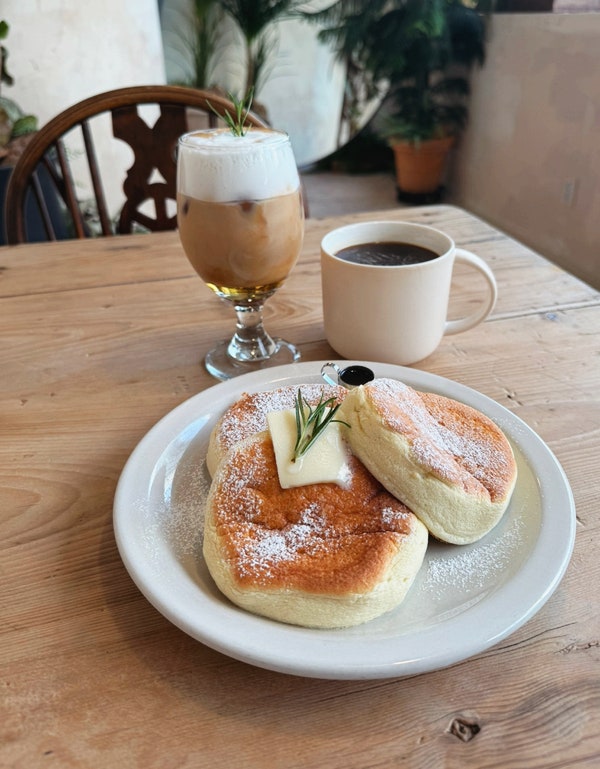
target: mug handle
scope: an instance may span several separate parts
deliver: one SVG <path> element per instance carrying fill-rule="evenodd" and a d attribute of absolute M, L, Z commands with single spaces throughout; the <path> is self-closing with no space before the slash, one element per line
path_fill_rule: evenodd
<path fill-rule="evenodd" d="M 446 321 L 444 334 L 450 335 L 465 331 L 484 321 L 492 311 L 495 305 L 497 298 L 497 284 L 493 272 L 485 262 L 479 257 L 472 253 L 461 248 L 456 248 L 455 255 L 455 262 L 461 262 L 470 265 L 479 271 L 485 279 L 488 287 L 488 293 L 485 302 L 475 311 L 471 314 L 463 318 Z"/>

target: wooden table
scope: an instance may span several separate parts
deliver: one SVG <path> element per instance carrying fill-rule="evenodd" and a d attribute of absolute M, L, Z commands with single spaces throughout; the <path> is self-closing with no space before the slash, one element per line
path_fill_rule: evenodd
<path fill-rule="evenodd" d="M 379 216 L 429 223 L 447 230 L 459 244 L 480 254 L 494 269 L 501 293 L 493 317 L 476 329 L 444 340 L 437 352 L 418 367 L 472 386 L 517 413 L 551 446 L 568 475 L 577 505 L 578 530 L 574 554 L 562 584 L 545 606 L 519 630 L 492 649 L 453 667 L 413 678 L 370 681 L 333 681 L 297 677 L 254 668 L 209 649 L 174 627 L 141 596 L 119 558 L 112 530 L 112 502 L 118 477 L 130 452 L 156 420 L 193 394 L 216 383 L 198 363 L 211 344 L 232 330 L 232 314 L 203 285 L 185 260 L 176 233 L 0 249 L 1 386 L 1 528 L 0 765 L 30 769 L 37 767 L 211 767 L 286 767 L 390 767 L 543 769 L 600 765 L 600 649 L 598 540 L 600 487 L 600 294 L 532 252 L 458 208 L 437 206 L 383 213 Z M 323 337 L 317 244 L 324 233 L 340 223 L 378 217 L 371 214 L 308 222 L 304 250 L 292 277 L 267 306 L 267 327 L 299 344 L 305 361 L 335 358 Z M 474 301 L 474 277 L 457 275 L 462 304 Z"/>

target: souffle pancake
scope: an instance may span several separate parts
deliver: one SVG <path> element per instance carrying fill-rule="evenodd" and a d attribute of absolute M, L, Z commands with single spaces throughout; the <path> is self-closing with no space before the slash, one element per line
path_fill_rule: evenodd
<path fill-rule="evenodd" d="M 353 452 L 390 493 L 409 507 L 425 525 L 433 536 L 448 543 L 467 544 L 479 540 L 498 523 L 508 506 L 516 482 L 517 468 L 510 444 L 499 427 L 479 410 L 440 395 L 419 392 L 396 380 L 377 379 L 349 392 L 340 409 L 340 418 L 348 423 L 346 438 Z"/>
<path fill-rule="evenodd" d="M 396 607 L 402 602 L 422 564 L 428 541 L 427 529 L 409 509 L 385 490 L 356 457 L 349 456 L 347 483 L 318 483 L 283 489 L 279 482 L 273 445 L 268 430 L 236 443 L 216 468 L 207 502 L 203 551 L 207 566 L 217 586 L 233 603 L 251 612 L 283 622 L 314 628 L 340 628 L 364 623 Z"/>

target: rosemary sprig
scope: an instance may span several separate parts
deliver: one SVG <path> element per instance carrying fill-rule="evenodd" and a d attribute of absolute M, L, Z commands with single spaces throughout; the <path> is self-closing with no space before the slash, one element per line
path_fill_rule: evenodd
<path fill-rule="evenodd" d="M 234 107 L 234 116 L 226 109 L 223 115 L 217 111 L 209 102 L 207 102 L 209 107 L 216 115 L 224 120 L 234 136 L 243 137 L 251 127 L 245 124 L 246 118 L 251 108 L 254 93 L 254 89 L 252 86 L 244 98 L 240 99 L 236 98 L 232 93 L 227 94 Z"/>
<path fill-rule="evenodd" d="M 308 451 L 322 433 L 328 424 L 336 422 L 351 427 L 345 422 L 333 418 L 341 404 L 333 397 L 324 400 L 322 395 L 318 403 L 314 408 L 303 398 L 299 387 L 296 398 L 295 411 L 297 437 L 291 462 L 294 462 Z"/>

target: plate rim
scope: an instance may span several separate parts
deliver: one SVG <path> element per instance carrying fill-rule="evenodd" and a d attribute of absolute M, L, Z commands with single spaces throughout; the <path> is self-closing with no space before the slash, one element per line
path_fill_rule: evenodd
<path fill-rule="evenodd" d="M 117 484 L 113 507 L 113 528 L 120 556 L 131 578 L 149 602 L 172 623 L 205 645 L 240 661 L 278 672 L 309 677 L 339 679 L 361 679 L 394 678 L 425 673 L 453 665 L 484 651 L 519 629 L 540 610 L 557 588 L 567 569 L 574 547 L 576 523 L 574 499 L 567 477 L 557 458 L 541 437 L 516 414 L 484 394 L 459 382 L 423 370 L 375 362 L 332 359 L 340 365 L 365 365 L 374 369 L 377 375 L 409 380 L 409 385 L 439 392 L 452 391 L 451 397 L 469 404 L 482 402 L 486 409 L 474 405 L 492 418 L 518 447 L 533 471 L 540 464 L 551 472 L 551 476 L 560 493 L 545 494 L 549 480 L 536 474 L 542 512 L 540 530 L 529 557 L 519 569 L 534 586 L 529 592 L 535 595 L 507 627 L 504 622 L 491 622 L 484 633 L 460 650 L 442 651 L 415 658 L 377 661 L 373 656 L 362 664 L 345 662 L 335 654 L 336 643 L 330 639 L 341 632 L 299 628 L 252 615 L 221 598 L 220 615 L 227 620 L 227 627 L 241 625 L 256 632 L 245 633 L 243 644 L 218 628 L 200 628 L 170 602 L 149 582 L 136 559 L 135 545 L 127 538 L 127 506 L 122 501 L 130 494 L 131 477 L 150 455 L 162 456 L 181 432 L 203 416 L 201 411 L 191 416 L 197 405 L 213 399 L 220 402 L 230 395 L 232 401 L 244 390 L 271 389 L 298 378 L 302 380 L 320 379 L 320 367 L 329 361 L 304 361 L 249 373 L 214 385 L 190 397 L 161 417 L 141 438 L 126 461 Z M 548 548 L 548 541 L 553 542 L 554 528 L 544 525 L 544 509 L 560 505 L 568 507 L 564 518 L 560 554 L 550 571 L 539 575 L 526 568 L 534 553 Z M 283 640 L 312 635 L 322 640 L 316 644 L 321 650 L 321 658 L 302 659 L 259 644 L 261 628 Z M 359 652 L 371 651 L 374 642 L 366 638 L 347 641 Z M 518 580 L 516 574 L 498 589 L 510 597 Z M 488 599 L 484 598 L 469 612 L 477 618 Z M 459 617 L 440 625 L 454 629 Z M 536 449 L 535 457 L 522 447 L 531 445 Z M 437 635 L 438 627 L 419 636 Z M 413 384 L 424 379 L 426 384 Z"/>

